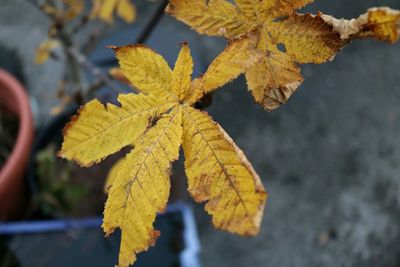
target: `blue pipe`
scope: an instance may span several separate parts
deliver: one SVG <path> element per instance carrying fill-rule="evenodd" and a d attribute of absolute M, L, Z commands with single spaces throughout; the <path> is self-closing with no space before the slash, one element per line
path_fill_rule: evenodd
<path fill-rule="evenodd" d="M 16 222 L 4 223 L 0 223 L 0 234 L 28 234 L 49 232 L 53 232 L 78 229 L 96 228 L 100 228 L 102 223 L 102 217 L 93 217 L 95 218 L 75 219 L 51 220 L 34 221 Z"/>

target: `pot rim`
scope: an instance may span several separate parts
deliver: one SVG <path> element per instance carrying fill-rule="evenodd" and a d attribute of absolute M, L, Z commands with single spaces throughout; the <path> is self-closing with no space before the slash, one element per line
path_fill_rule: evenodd
<path fill-rule="evenodd" d="M 33 124 L 33 119 L 29 99 L 25 90 L 21 83 L 16 80 L 13 75 L 0 68 L 0 96 L 3 98 L 5 107 L 17 116 L 19 121 L 19 127 L 17 137 L 10 155 L 0 171 L 0 199 L 2 200 L 0 204 L 0 211 L 6 209 L 8 212 L 10 208 L 6 206 L 17 206 L 19 203 L 12 203 L 12 200 L 19 202 L 17 198 L 22 196 L 16 196 L 12 195 L 17 190 L 15 187 L 23 187 L 23 173 L 29 157 L 32 145 L 34 129 Z"/>

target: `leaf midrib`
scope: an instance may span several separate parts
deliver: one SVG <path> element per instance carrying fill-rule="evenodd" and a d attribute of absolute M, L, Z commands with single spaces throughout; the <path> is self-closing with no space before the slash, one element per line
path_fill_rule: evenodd
<path fill-rule="evenodd" d="M 224 174 L 227 178 L 231 187 L 233 188 L 241 203 L 245 209 L 248 215 L 249 214 L 250 216 L 250 213 L 245 204 L 245 202 L 241 196 L 239 192 L 234 185 L 233 181 L 231 179 L 229 174 L 228 174 L 226 169 L 223 164 L 215 153 L 210 144 L 203 134 L 201 130 L 193 123 L 193 125 L 195 125 L 197 131 L 202 137 L 205 141 L 207 145 L 213 154 L 217 162 L 220 166 Z M 187 115 L 186 111 L 185 114 Z"/>

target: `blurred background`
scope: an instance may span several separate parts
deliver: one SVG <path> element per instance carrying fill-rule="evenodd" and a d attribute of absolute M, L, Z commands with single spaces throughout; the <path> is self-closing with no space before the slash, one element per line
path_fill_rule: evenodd
<path fill-rule="evenodd" d="M 339 52 L 334 61 L 321 65 L 302 65 L 302 71 L 305 81 L 289 102 L 273 112 L 266 112 L 254 102 L 242 76 L 215 93 L 207 111 L 230 135 L 245 153 L 260 176 L 269 194 L 260 234 L 253 238 L 246 238 L 215 230 L 200 204 L 195 204 L 182 192 L 185 184 L 181 161 L 174 165 L 174 176 L 178 177 L 172 199 L 177 201 L 157 222 L 162 234 L 156 246 L 139 258 L 137 266 L 185 266 L 230 267 L 253 266 L 308 267 L 327 266 L 362 267 L 367 266 L 400 267 L 400 44 L 391 45 L 373 40 L 357 40 Z M 48 36 L 51 20 L 28 0 L 0 0 L 0 67 L 13 74 L 26 89 L 32 110 L 35 134 L 32 138 L 33 152 L 25 159 L 27 167 L 21 178 L 25 187 L 21 194 L 30 208 L 22 214 L 13 214 L 2 219 L 24 218 L 25 225 L 3 222 L 0 239 L 0 266 L 64 266 L 79 265 L 114 266 L 118 249 L 118 239 L 103 239 L 100 227 L 104 200 L 103 185 L 110 167 L 120 155 L 114 156 L 99 166 L 83 170 L 54 156 L 61 142 L 60 130 L 79 105 L 90 96 L 113 102 L 117 93 L 130 91 L 125 86 L 112 81 L 117 90 L 110 90 L 107 70 L 117 64 L 106 45 L 122 45 L 136 42 L 160 8 L 162 1 L 133 0 L 137 14 L 133 24 L 116 17 L 113 23 L 76 21 L 76 27 L 85 24 L 75 35 L 75 43 L 80 47 L 87 45 L 87 61 L 93 63 L 100 75 L 87 66 L 78 73 L 84 81 L 77 79 L 76 84 L 84 89 L 96 84 L 93 93 L 78 94 L 75 86 L 61 82 L 72 78 L 59 46 L 44 64 L 35 64 L 36 49 Z M 144 42 L 164 56 L 172 66 L 176 58 L 180 42 L 189 41 L 196 65 L 195 72 L 198 76 L 223 49 L 227 43 L 223 39 L 202 36 L 165 13 Z M 368 7 L 385 6 L 400 9 L 400 0 L 362 0 L 344 1 L 317 0 L 302 11 L 315 13 L 319 11 L 340 18 L 354 18 L 365 12 Z M 15 141 L 18 124 L 17 120 L 1 109 L 1 122 L 2 154 L 7 155 L 7 140 Z M 7 111 L 5 96 L 0 87 L 1 102 Z M 0 198 L 3 205 L 12 205 L 10 198 Z M 34 224 L 37 219 L 48 224 Z M 94 31 L 97 39 L 89 39 Z M 3 156 L 2 165 L 8 157 Z"/>

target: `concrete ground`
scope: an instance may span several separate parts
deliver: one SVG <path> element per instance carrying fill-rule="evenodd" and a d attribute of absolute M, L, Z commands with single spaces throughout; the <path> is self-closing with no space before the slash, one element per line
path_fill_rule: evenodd
<path fill-rule="evenodd" d="M 288 103 L 275 112 L 267 113 L 255 105 L 247 92 L 244 79 L 217 93 L 210 111 L 245 152 L 264 182 L 270 195 L 260 234 L 257 238 L 243 238 L 221 232 L 216 232 L 206 223 L 202 230 L 203 258 L 204 266 L 211 267 L 272 266 L 297 267 L 338 266 L 355 267 L 369 266 L 400 267 L 400 104 L 400 44 L 390 45 L 369 40 L 354 42 L 339 53 L 333 62 L 323 65 L 308 65 L 303 67 L 305 82 Z M 310 8 L 340 17 L 354 17 L 373 5 L 388 5 L 400 9 L 400 1 L 358 1 L 316 1 Z"/>
<path fill-rule="evenodd" d="M 254 238 L 245 238 L 214 230 L 200 205 L 196 205 L 202 248 L 201 260 L 204 266 L 215 267 L 269 266 L 274 267 L 360 266 L 399 267 L 400 263 L 400 74 L 400 44 L 391 45 L 370 40 L 353 42 L 336 56 L 335 61 L 322 65 L 306 65 L 301 69 L 306 81 L 286 105 L 271 113 L 266 112 L 254 103 L 242 77 L 216 93 L 212 105 L 208 110 L 215 120 L 220 123 L 244 151 L 261 177 L 269 193 L 269 202 L 266 209 L 260 235 Z M 0 11 L 0 44 L 15 50 L 22 59 L 26 81 L 32 95 L 36 96 L 42 107 L 46 104 L 44 88 L 53 88 L 63 67 L 54 62 L 38 67 L 32 64 L 32 50 L 46 34 L 46 22 L 29 11 L 23 20 L 8 18 L 11 9 L 2 4 Z M 225 42 L 217 38 L 199 36 L 187 27 L 170 17 L 165 17 L 160 24 L 164 29 L 180 33 L 163 42 L 173 44 L 188 40 L 206 65 L 222 50 Z M 400 9 L 400 0 L 377 1 L 369 0 L 337 1 L 317 0 L 307 9 L 314 12 L 318 10 L 339 17 L 355 17 L 364 12 L 368 7 L 386 5 Z M 46 112 L 44 107 L 40 112 L 42 120 L 46 120 Z M 18 5 L 10 0 L 2 0 L 10 5 Z M 28 41 L 22 42 L 16 31 Z"/>

